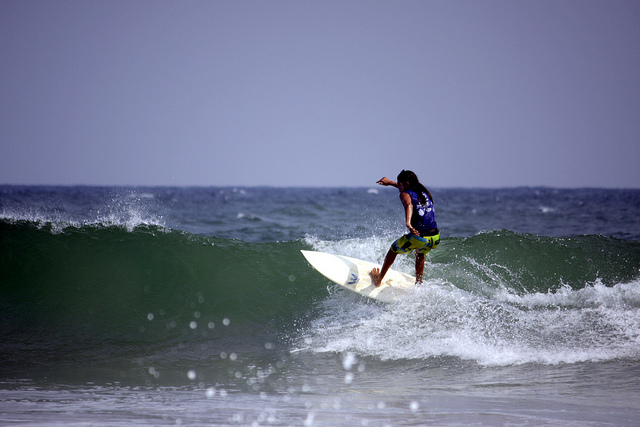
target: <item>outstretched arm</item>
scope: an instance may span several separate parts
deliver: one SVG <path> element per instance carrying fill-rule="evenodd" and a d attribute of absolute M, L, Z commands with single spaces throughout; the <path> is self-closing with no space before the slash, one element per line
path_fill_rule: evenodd
<path fill-rule="evenodd" d="M 379 184 L 385 186 L 392 186 L 398 188 L 398 183 L 395 182 L 386 177 L 384 177 L 376 182 Z"/>

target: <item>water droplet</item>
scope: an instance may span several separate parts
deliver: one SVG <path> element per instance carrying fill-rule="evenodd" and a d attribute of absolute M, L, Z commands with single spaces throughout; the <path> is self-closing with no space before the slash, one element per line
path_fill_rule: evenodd
<path fill-rule="evenodd" d="M 342 362 L 345 370 L 349 370 L 359 361 L 353 353 L 347 353 L 344 357 Z"/>
<path fill-rule="evenodd" d="M 304 422 L 304 426 L 311 426 L 314 424 L 314 420 L 315 416 L 314 412 L 309 412 Z"/>
<path fill-rule="evenodd" d="M 344 380 L 345 384 L 351 384 L 353 381 L 354 377 L 353 373 L 349 372 L 347 373 L 346 374 Z"/>

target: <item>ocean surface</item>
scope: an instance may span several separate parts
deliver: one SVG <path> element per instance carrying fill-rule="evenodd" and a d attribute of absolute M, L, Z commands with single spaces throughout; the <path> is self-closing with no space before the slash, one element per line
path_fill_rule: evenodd
<path fill-rule="evenodd" d="M 640 190 L 522 188 L 500 189 L 432 189 L 443 242 L 428 258 L 423 282 L 411 298 L 390 305 L 371 300 L 335 286 L 308 265 L 299 250 L 319 250 L 381 263 L 390 244 L 404 232 L 403 212 L 396 190 L 377 186 L 364 188 L 189 188 L 36 187 L 0 185 L 0 425 L 192 425 L 293 426 L 544 425 L 640 425 Z M 413 274 L 413 256 L 399 256 L 393 268 Z"/>

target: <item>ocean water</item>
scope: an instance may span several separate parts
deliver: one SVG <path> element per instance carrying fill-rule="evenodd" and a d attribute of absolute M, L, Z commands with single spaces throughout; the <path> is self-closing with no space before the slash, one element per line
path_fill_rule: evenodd
<path fill-rule="evenodd" d="M 391 242 L 403 232 L 403 212 L 394 188 L 145 188 L 0 186 L 0 425 L 133 425 L 361 426 L 438 425 L 638 425 L 640 418 L 640 190 L 519 188 L 507 189 L 431 189 L 443 238 L 440 247 L 429 255 L 422 284 L 411 299 L 388 305 L 361 297 L 330 283 L 308 265 L 299 250 L 318 250 L 381 262 Z M 392 267 L 412 274 L 413 257 L 401 256 Z"/>

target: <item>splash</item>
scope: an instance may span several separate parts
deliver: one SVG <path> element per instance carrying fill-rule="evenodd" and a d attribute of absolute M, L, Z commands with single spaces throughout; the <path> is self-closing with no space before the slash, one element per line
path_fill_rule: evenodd
<path fill-rule="evenodd" d="M 165 220 L 153 203 L 154 196 L 150 193 L 138 192 L 133 189 L 111 189 L 98 193 L 82 189 L 77 189 L 78 196 L 69 198 L 65 193 L 64 201 L 55 191 L 49 190 L 30 194 L 30 200 L 17 203 L 6 203 L 0 209 L 0 220 L 5 220 L 14 223 L 24 221 L 36 224 L 43 228 L 48 228 L 54 233 L 60 233 L 69 228 L 80 228 L 86 226 L 120 227 L 130 232 L 140 226 L 150 226 L 165 227 Z M 76 202 L 70 204 L 70 199 Z"/>
<path fill-rule="evenodd" d="M 321 313 L 302 337 L 299 347 L 314 352 L 333 352 L 395 360 L 455 357 L 488 366 L 532 363 L 549 364 L 603 361 L 624 358 L 636 359 L 640 353 L 640 285 L 637 268 L 633 266 L 638 254 L 637 243 L 611 241 L 602 236 L 570 238 L 546 238 L 501 231 L 485 233 L 465 239 L 453 239 L 443 242 L 444 250 L 432 255 L 433 261 L 427 266 L 425 283 L 415 291 L 414 297 L 395 304 L 378 304 L 332 285 L 329 298 L 319 303 Z M 314 249 L 371 259 L 384 252 L 382 239 L 362 239 L 336 242 L 313 242 Z M 607 244 L 607 258 L 578 259 L 586 239 L 592 249 Z M 411 272 L 412 256 L 398 258 L 394 268 Z M 551 276 L 546 261 L 555 257 L 555 267 Z M 509 255 L 497 253 L 498 248 Z M 625 281 L 613 282 L 622 277 Z"/>
<path fill-rule="evenodd" d="M 343 292 L 336 292 L 322 304 L 323 316 L 317 318 L 304 336 L 304 345 L 309 351 L 346 353 L 363 356 L 373 356 L 384 360 L 411 359 L 424 359 L 451 356 L 489 366 L 531 363 L 552 364 L 611 360 L 621 358 L 637 358 L 640 348 L 640 283 L 620 284 L 610 288 L 602 285 L 588 286 L 578 292 L 566 287 L 556 293 L 525 295 L 501 294 L 496 298 L 489 298 L 456 288 L 443 281 L 430 281 L 416 292 L 415 298 L 392 305 L 373 304 Z"/>

